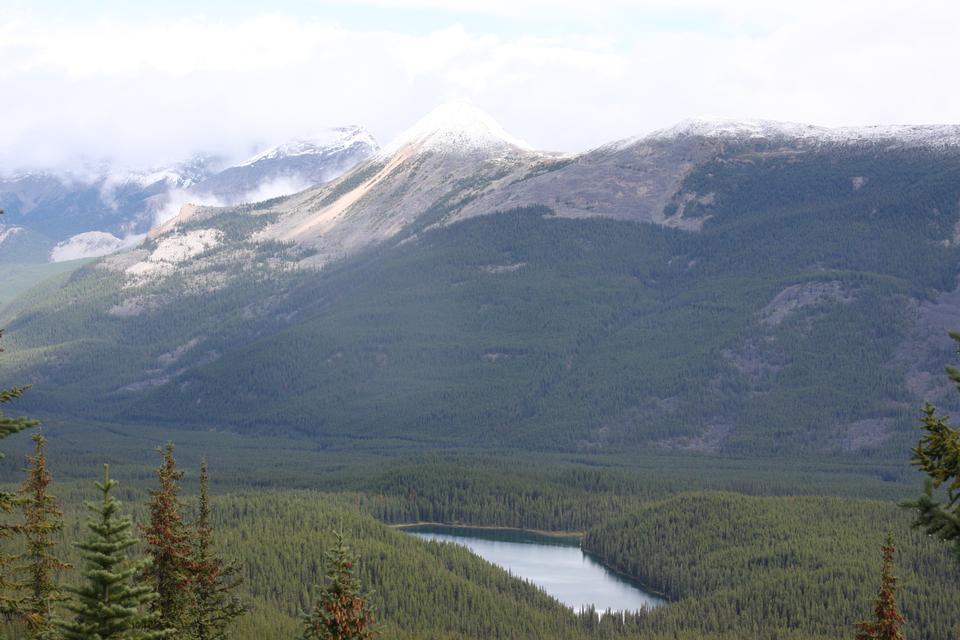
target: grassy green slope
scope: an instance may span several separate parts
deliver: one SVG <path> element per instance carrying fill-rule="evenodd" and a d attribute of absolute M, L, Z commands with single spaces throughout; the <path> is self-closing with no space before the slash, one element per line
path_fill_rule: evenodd
<path fill-rule="evenodd" d="M 0 266 L 4 278 L 0 282 L 0 309 L 33 287 L 52 277 L 72 272 L 90 261 L 89 259 L 77 260 L 55 263 L 17 264 L 4 264 Z"/>

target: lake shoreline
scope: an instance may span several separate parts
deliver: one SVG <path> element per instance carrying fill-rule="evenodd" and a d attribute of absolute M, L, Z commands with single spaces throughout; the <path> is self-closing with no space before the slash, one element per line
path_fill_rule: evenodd
<path fill-rule="evenodd" d="M 498 526 L 492 526 L 465 524 L 454 524 L 441 522 L 425 521 L 417 521 L 419 522 L 392 524 L 386 525 L 392 528 L 399 529 L 413 528 L 420 526 L 428 526 L 447 527 L 455 529 L 470 529 L 500 531 L 507 531 L 529 533 L 556 538 L 582 539 L 585 535 L 586 531 L 555 531 L 525 528 Z"/>
<path fill-rule="evenodd" d="M 672 601 L 669 595 L 665 593 L 649 587 L 644 581 L 609 564 L 598 555 L 581 547 L 581 551 L 587 556 L 602 566 L 607 570 L 612 573 L 626 579 L 635 584 L 643 591 L 663 599 L 665 604 Z"/>
<path fill-rule="evenodd" d="M 416 536 L 461 544 L 480 557 L 539 587 L 574 611 L 583 607 L 596 606 L 596 610 L 601 613 L 606 610 L 630 612 L 649 610 L 670 602 L 667 595 L 649 587 L 642 581 L 611 566 L 596 555 L 584 550 L 582 533 L 545 531 L 524 528 L 468 525 L 433 522 L 419 522 L 389 525 L 394 529 Z M 540 565 L 530 559 L 532 554 L 540 554 L 547 548 L 566 548 L 583 560 L 572 563 L 561 552 Z M 579 596 L 574 597 L 563 587 L 576 582 L 586 588 L 590 599 L 578 601 Z M 563 574 L 564 566 L 569 567 L 573 564 L 584 569 L 574 569 L 583 575 Z M 517 557 L 515 548 L 527 546 L 530 550 Z M 551 586 L 550 571 L 558 578 Z M 528 535 L 529 539 L 510 539 L 516 535 L 521 536 Z M 499 548 L 486 546 L 492 543 L 508 546 Z M 639 592 L 642 601 L 637 602 L 635 596 Z M 596 571 L 605 577 L 598 581 Z M 619 586 L 611 588 L 610 579 Z M 514 550 L 507 550 L 511 544 Z"/>

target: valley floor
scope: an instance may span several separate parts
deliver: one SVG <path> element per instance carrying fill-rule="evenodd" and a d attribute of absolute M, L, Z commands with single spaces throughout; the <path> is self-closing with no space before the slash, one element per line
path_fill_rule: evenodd
<path fill-rule="evenodd" d="M 106 458 L 124 487 L 122 498 L 140 522 L 157 457 L 151 449 L 171 438 L 176 440 L 185 496 L 194 495 L 198 460 L 207 456 L 213 474 L 216 524 L 223 553 L 244 563 L 244 598 L 253 606 L 231 637 L 246 640 L 296 637 L 300 612 L 310 607 L 323 580 L 323 555 L 334 529 L 342 529 L 360 558 L 360 576 L 372 594 L 385 637 L 401 639 L 706 638 L 835 638 L 852 635 L 853 624 L 869 615 L 879 581 L 879 545 L 887 531 L 892 531 L 899 550 L 896 568 L 909 637 L 932 640 L 950 636 L 960 625 L 960 587 L 947 549 L 909 529 L 911 515 L 895 504 L 917 490 L 911 471 L 895 461 L 766 461 L 662 453 L 626 458 L 554 454 L 523 455 L 450 451 L 418 454 L 375 449 L 311 448 L 303 441 L 253 438 L 218 432 L 166 431 L 157 439 L 156 431 L 105 425 L 65 425 L 50 417 L 47 429 L 56 491 L 68 511 L 67 541 L 81 535 L 82 500 L 91 498 L 93 473 Z M 542 592 L 455 545 L 421 542 L 392 526 L 420 522 L 468 524 L 475 527 L 515 527 L 554 533 L 584 532 L 583 548 L 605 564 L 666 595 L 670 603 L 643 614 L 597 618 L 577 615 Z M 22 433 L 5 441 L 4 479 L 14 482 L 15 461 L 28 442 Z"/>

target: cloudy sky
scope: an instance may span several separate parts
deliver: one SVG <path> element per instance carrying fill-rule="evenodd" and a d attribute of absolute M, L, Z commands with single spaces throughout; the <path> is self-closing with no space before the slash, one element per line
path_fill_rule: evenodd
<path fill-rule="evenodd" d="M 641 133 L 693 116 L 755 117 L 836 125 L 960 122 L 960 5 L 954 1 L 886 2 L 871 1 L 665 0 L 365 0 L 358 2 L 276 0 L 265 2 L 164 0 L 145 10 L 145 3 L 0 0 L 0 168 L 64 165 L 85 157 L 152 166 L 208 149 L 239 157 L 257 148 L 342 124 L 362 124 L 384 143 L 439 103 L 466 98 L 490 113 L 510 132 L 542 149 L 577 150 Z"/>

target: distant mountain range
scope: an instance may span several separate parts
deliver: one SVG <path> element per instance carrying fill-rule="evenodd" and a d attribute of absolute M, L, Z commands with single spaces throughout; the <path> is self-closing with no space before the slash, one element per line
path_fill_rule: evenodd
<path fill-rule="evenodd" d="M 104 255 L 136 245 L 151 227 L 176 213 L 185 202 L 226 205 L 262 200 L 292 193 L 337 177 L 378 150 L 377 142 L 363 128 L 352 126 L 327 130 L 315 137 L 297 140 L 269 148 L 242 162 L 233 165 L 215 156 L 199 156 L 169 167 L 147 170 L 126 170 L 108 165 L 67 172 L 16 172 L 0 177 L 0 207 L 5 210 L 0 238 L 0 262 L 26 262 L 59 261 Z"/>
<path fill-rule="evenodd" d="M 248 193 L 265 179 L 247 180 L 246 167 L 291 166 L 301 158 L 336 157 L 355 148 L 357 164 L 337 177 L 288 195 L 225 207 L 188 204 L 138 244 L 61 276 L 17 299 L 0 313 L 0 326 L 9 327 L 2 380 L 33 382 L 25 407 L 90 419 L 298 434 L 324 442 L 517 446 L 580 451 L 691 450 L 737 454 L 883 456 L 910 443 L 919 402 L 928 398 L 950 405 L 955 396 L 940 371 L 953 354 L 946 330 L 960 328 L 960 126 L 829 129 L 764 121 L 693 121 L 577 154 L 540 152 L 508 134 L 488 115 L 466 103 L 444 104 L 380 151 L 361 131 L 355 144 L 317 145 L 344 150 L 302 153 L 300 144 L 260 155 L 184 188 L 193 193 Z M 84 239 L 110 245 L 103 235 Z"/>

